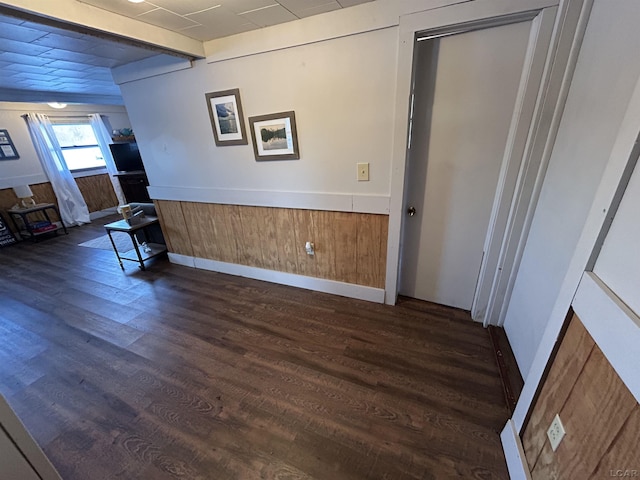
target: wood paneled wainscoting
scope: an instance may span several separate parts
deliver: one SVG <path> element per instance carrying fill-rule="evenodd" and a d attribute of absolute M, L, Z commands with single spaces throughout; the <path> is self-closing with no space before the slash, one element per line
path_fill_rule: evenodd
<path fill-rule="evenodd" d="M 624 384 L 577 316 L 573 315 L 523 434 L 523 444 L 527 461 L 534 480 L 563 479 L 600 479 L 622 477 L 640 477 L 640 405 Z M 567 433 L 555 452 L 551 448 L 546 433 L 556 413 L 558 413 Z"/>
<path fill-rule="evenodd" d="M 169 251 L 181 255 L 336 281 L 383 289 L 385 282 L 388 219 L 387 215 L 346 212 L 276 208 L 159 200 L 156 204 Z M 307 241 L 314 243 L 315 256 L 308 256 L 304 248 Z"/>
<path fill-rule="evenodd" d="M 114 207 L 118 205 L 118 201 L 116 196 L 108 174 L 102 174 L 76 178 L 76 182 L 84 199 L 87 204 L 90 213 L 99 211 Z"/>
<path fill-rule="evenodd" d="M 76 182 L 87 205 L 90 213 L 99 211 L 114 207 L 118 205 L 118 201 L 110 181 L 108 174 L 100 174 L 76 178 Z M 57 200 L 50 182 L 44 182 L 30 185 L 32 191 L 34 200 L 38 203 L 53 203 L 57 205 Z M 8 222 L 10 220 L 5 212 L 20 201 L 15 195 L 12 188 L 0 189 L 0 211 L 2 211 Z M 54 221 L 60 220 L 54 213 L 52 219 Z M 10 221 L 9 223 L 11 228 L 14 229 Z"/>

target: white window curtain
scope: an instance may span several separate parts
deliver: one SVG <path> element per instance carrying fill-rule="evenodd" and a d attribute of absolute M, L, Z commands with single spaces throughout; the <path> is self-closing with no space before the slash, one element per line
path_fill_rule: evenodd
<path fill-rule="evenodd" d="M 118 172 L 113 159 L 109 145 L 113 142 L 108 130 L 99 114 L 89 115 L 89 119 L 100 148 L 102 152 L 106 167 L 114 190 L 120 206 L 127 203 L 119 182 L 115 175 Z"/>
<path fill-rule="evenodd" d="M 25 117 L 34 146 L 43 168 L 51 184 L 58 201 L 59 210 L 63 221 L 67 226 L 81 225 L 85 223 L 90 223 L 89 211 L 85 201 L 66 163 L 60 146 L 53 131 L 51 123 L 45 114 L 27 113 Z"/>

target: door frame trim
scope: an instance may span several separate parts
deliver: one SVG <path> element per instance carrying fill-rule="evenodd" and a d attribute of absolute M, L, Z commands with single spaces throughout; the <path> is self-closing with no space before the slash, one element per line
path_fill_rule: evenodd
<path fill-rule="evenodd" d="M 522 234 L 532 219 L 527 217 L 531 205 L 535 203 L 534 192 L 540 189 L 541 179 L 538 175 L 542 163 L 542 157 L 536 154 L 533 148 L 541 121 L 552 62 L 552 56 L 548 54 L 552 49 L 552 38 L 557 8 L 544 8 L 533 21 L 530 39 L 502 164 L 500 175 L 484 246 L 484 254 L 471 310 L 472 318 L 484 325 L 503 325 L 506 309 L 517 271 L 526 234 Z"/>
<path fill-rule="evenodd" d="M 408 141 L 414 59 L 414 48 L 417 34 L 431 30 L 447 28 L 454 29 L 462 25 L 474 22 L 493 22 L 496 18 L 534 11 L 539 16 L 547 9 L 553 9 L 546 14 L 548 18 L 554 18 L 558 1 L 552 0 L 540 0 L 524 2 L 515 2 L 507 0 L 476 0 L 476 1 L 444 7 L 439 9 L 407 15 L 400 18 L 398 65 L 396 92 L 395 124 L 391 176 L 391 189 L 387 262 L 387 272 L 385 290 L 386 303 L 395 304 L 398 295 L 399 273 L 401 262 L 402 235 L 404 224 L 404 209 L 408 154 Z M 543 65 L 547 66 L 549 62 L 546 51 L 543 57 Z M 543 81 L 539 91 L 543 93 L 547 83 Z M 535 111 L 531 110 L 527 114 L 532 116 Z M 537 123 L 535 117 L 531 124 Z M 548 27 L 547 18 L 544 26 Z M 541 111 L 536 112 L 541 115 Z"/>

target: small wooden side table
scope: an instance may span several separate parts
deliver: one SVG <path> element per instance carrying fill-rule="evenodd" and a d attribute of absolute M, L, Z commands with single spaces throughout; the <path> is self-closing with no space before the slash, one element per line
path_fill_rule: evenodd
<path fill-rule="evenodd" d="M 150 259 L 165 253 L 167 250 L 166 245 L 146 242 L 150 251 L 140 251 L 140 248 L 136 240 L 135 233 L 142 230 L 147 239 L 146 228 L 159 222 L 157 217 L 147 216 L 140 220 L 137 224 L 131 225 L 125 220 L 121 220 L 104 225 L 117 257 L 121 268 L 124 270 L 123 260 L 138 262 L 140 270 L 146 270 L 144 262 Z M 134 248 L 126 252 L 119 252 L 112 237 L 112 232 L 123 232 L 129 234 Z"/>
<path fill-rule="evenodd" d="M 56 205 L 52 203 L 44 203 L 25 208 L 14 208 L 7 210 L 16 229 L 22 238 L 30 238 L 35 242 L 39 236 L 54 232 L 57 234 L 58 230 L 63 229 L 65 234 L 69 234 Z M 42 231 L 37 231 L 32 228 L 32 224 L 28 219 L 28 215 L 41 211 L 47 221 L 56 227 Z M 50 210 L 54 211 L 60 220 L 60 226 L 56 225 L 51 220 L 47 211 Z"/>

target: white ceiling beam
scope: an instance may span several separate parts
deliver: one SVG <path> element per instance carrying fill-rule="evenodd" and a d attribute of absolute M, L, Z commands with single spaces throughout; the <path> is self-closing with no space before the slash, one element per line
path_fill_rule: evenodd
<path fill-rule="evenodd" d="M 53 1 L 31 0 L 11 0 L 9 1 L 0 1 L 0 6 L 16 11 L 78 27 L 84 28 L 119 38 L 126 41 L 154 46 L 167 53 L 171 52 L 185 56 L 200 58 L 205 56 L 202 42 L 174 32 L 111 12 L 74 0 L 57 0 Z"/>

